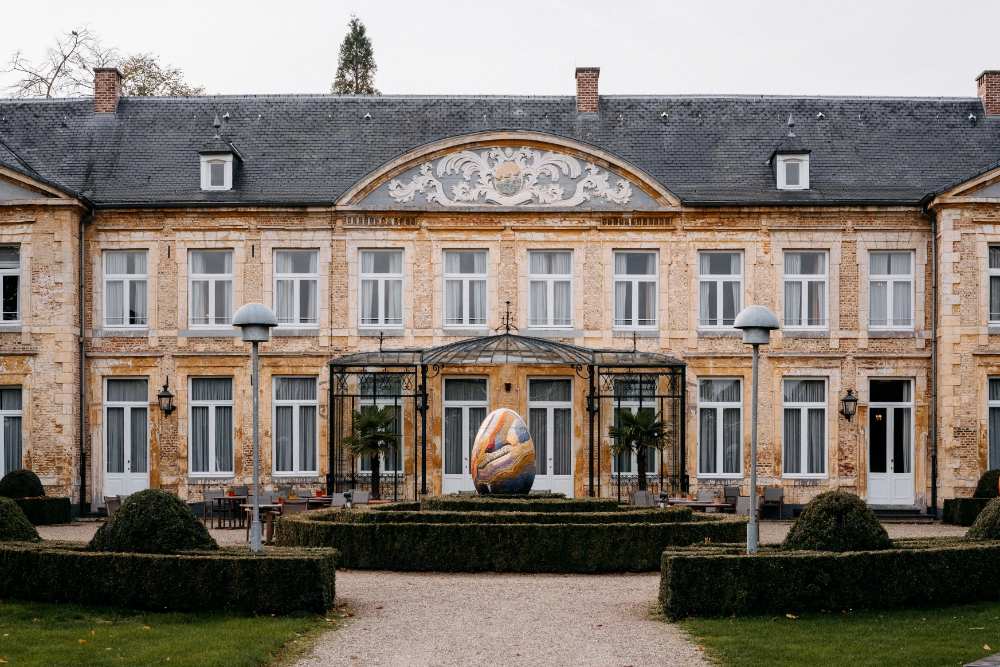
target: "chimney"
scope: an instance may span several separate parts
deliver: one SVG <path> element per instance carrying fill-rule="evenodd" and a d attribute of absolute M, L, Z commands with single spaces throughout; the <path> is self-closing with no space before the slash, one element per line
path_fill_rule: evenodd
<path fill-rule="evenodd" d="M 98 113 L 112 113 L 116 112 L 121 91 L 121 73 L 117 68 L 112 67 L 108 68 L 94 68 L 94 111 Z"/>
<path fill-rule="evenodd" d="M 996 115 L 1000 114 L 1000 70 L 985 70 L 976 78 L 977 86 L 977 93 L 983 104 L 987 115 Z"/>
<path fill-rule="evenodd" d="M 599 104 L 598 81 L 600 70 L 598 67 L 578 67 L 575 72 L 576 82 L 576 95 L 577 111 L 580 113 L 597 113 Z"/>

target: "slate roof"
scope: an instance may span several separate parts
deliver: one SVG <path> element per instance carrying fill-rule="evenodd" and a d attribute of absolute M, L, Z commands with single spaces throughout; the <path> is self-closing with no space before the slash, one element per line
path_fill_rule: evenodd
<path fill-rule="evenodd" d="M 331 204 L 350 186 L 381 165 L 418 146 L 452 136 L 488 130 L 526 130 L 550 133 L 600 147 L 643 169 L 688 205 L 766 204 L 918 203 L 924 196 L 979 173 L 1000 159 L 1000 117 L 987 117 L 979 98 L 912 98 L 724 96 L 602 96 L 599 114 L 577 114 L 573 96 L 434 97 L 416 96 L 344 97 L 313 95 L 268 95 L 183 98 L 122 98 L 116 114 L 95 114 L 91 98 L 55 100 L 0 100 L 0 164 L 25 171 L 3 143 L 44 178 L 88 198 L 98 206 L 218 204 Z M 221 137 L 234 145 L 243 157 L 231 192 L 201 192 L 197 152 L 214 136 L 213 119 L 228 113 Z M 810 191 L 777 191 L 768 158 L 786 134 L 789 115 L 795 120 L 795 135 L 811 152 Z"/>

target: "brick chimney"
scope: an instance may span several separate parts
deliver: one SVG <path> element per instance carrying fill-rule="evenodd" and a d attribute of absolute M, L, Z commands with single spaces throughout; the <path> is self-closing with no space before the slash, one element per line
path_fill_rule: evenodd
<path fill-rule="evenodd" d="M 116 68 L 94 68 L 94 111 L 98 113 L 112 113 L 116 112 L 121 91 L 121 72 Z"/>
<path fill-rule="evenodd" d="M 1000 114 L 1000 70 L 985 70 L 976 78 L 977 86 L 977 93 L 983 104 L 988 115 L 995 115 Z"/>
<path fill-rule="evenodd" d="M 600 68 L 596 67 L 578 67 L 575 72 L 576 82 L 576 100 L 578 113 L 597 113 L 599 104 L 598 80 L 599 78 Z"/>

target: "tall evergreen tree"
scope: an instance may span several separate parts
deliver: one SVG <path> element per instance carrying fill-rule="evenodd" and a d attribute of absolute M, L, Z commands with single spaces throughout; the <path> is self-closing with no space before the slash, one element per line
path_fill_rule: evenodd
<path fill-rule="evenodd" d="M 365 25 L 353 14 L 349 23 L 349 30 L 341 45 L 336 76 L 330 92 L 340 95 L 351 94 L 378 95 L 381 93 L 374 87 L 374 76 L 377 70 L 371 42 L 367 34 Z"/>

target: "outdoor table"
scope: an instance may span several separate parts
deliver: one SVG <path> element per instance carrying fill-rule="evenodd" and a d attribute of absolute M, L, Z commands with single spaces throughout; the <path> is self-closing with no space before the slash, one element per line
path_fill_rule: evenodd
<path fill-rule="evenodd" d="M 331 497 L 327 496 L 314 496 L 306 498 L 307 506 L 311 509 L 315 507 L 329 507 L 331 504 Z"/>
<path fill-rule="evenodd" d="M 733 506 L 729 503 L 714 501 L 704 501 L 690 500 L 678 498 L 669 498 L 667 504 L 689 507 L 693 509 L 702 509 L 708 511 L 715 511 L 720 512 Z"/>
<path fill-rule="evenodd" d="M 281 511 L 281 504 L 277 503 L 261 503 L 258 505 L 265 532 L 265 542 L 270 544 L 273 533 L 273 520 L 275 515 L 280 515 Z M 253 511 L 253 503 L 245 503 L 241 505 L 244 515 L 248 515 Z M 248 517 L 246 524 L 247 540 L 249 540 L 249 530 L 252 518 Z"/>
<path fill-rule="evenodd" d="M 242 513 L 239 512 L 239 504 L 247 502 L 248 496 L 244 495 L 235 495 L 229 496 L 227 495 L 215 498 L 215 508 L 218 512 L 212 511 L 215 518 L 215 527 L 219 528 L 219 517 L 224 516 L 228 516 L 232 518 L 232 522 L 239 525 L 229 525 L 228 528 L 235 528 L 242 527 Z"/>

